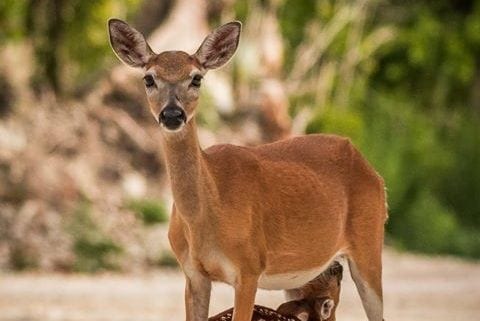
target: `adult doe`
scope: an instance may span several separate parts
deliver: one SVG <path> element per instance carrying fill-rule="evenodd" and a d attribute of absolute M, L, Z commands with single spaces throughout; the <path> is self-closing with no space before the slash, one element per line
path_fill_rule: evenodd
<path fill-rule="evenodd" d="M 331 135 L 307 135 L 256 147 L 243 147 L 231 145 L 215 145 L 203 151 L 198 142 L 195 115 L 202 79 L 208 70 L 221 67 L 232 57 L 238 46 L 241 27 L 240 22 L 230 22 L 216 29 L 208 36 L 193 55 L 180 51 L 167 51 L 157 54 L 150 48 L 142 34 L 121 20 L 111 19 L 108 24 L 111 46 L 120 60 L 143 71 L 146 92 L 151 112 L 160 125 L 166 165 L 174 200 L 169 232 L 170 243 L 186 277 L 185 301 L 187 321 L 207 321 L 212 281 L 221 281 L 233 285 L 235 292 L 233 321 L 250 321 L 257 288 L 286 290 L 287 295 L 316 277 L 338 256 L 346 256 L 369 321 L 381 321 L 383 314 L 382 293 L 382 264 L 381 259 L 386 211 L 384 184 L 382 179 L 347 139 Z"/>

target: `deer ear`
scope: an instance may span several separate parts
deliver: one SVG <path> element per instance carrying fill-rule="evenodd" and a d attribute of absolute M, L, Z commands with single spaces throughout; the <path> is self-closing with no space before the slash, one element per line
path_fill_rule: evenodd
<path fill-rule="evenodd" d="M 144 67 L 149 60 L 154 54 L 146 41 L 144 36 L 138 31 L 130 26 L 122 20 L 111 18 L 108 22 L 108 26 L 110 42 L 113 50 L 120 60 L 130 66 L 135 67 Z"/>
<path fill-rule="evenodd" d="M 208 35 L 194 55 L 198 62 L 206 69 L 215 69 L 220 67 L 227 63 L 235 52 L 238 46 L 241 30 L 241 23 L 237 21 L 232 21 L 216 29 L 209 35 Z"/>
<path fill-rule="evenodd" d="M 317 312 L 320 317 L 320 320 L 327 320 L 332 315 L 333 309 L 335 305 L 334 300 L 330 299 L 321 298 L 316 300 L 315 304 L 315 308 Z"/>

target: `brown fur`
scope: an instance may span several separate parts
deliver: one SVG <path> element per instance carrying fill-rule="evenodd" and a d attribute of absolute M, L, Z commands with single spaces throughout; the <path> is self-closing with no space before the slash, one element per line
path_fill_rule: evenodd
<path fill-rule="evenodd" d="M 156 75 L 160 78 L 168 82 L 175 82 L 189 78 L 189 75 L 192 69 L 191 65 L 196 63 L 196 60 L 186 53 L 181 51 L 167 51 L 169 52 L 164 52 L 151 58 L 147 64 L 146 69 L 152 68 L 156 71 Z"/>
<path fill-rule="evenodd" d="M 153 54 L 140 33 L 122 22 L 113 19 L 109 25 L 113 47 L 120 59 L 134 67 L 141 66 L 148 72 L 154 69 L 156 86 L 147 90 L 149 105 L 156 120 L 167 104 L 173 104 L 185 112 L 188 120 L 180 130 L 174 132 L 163 129 L 162 144 L 175 203 L 170 223 L 169 238 L 175 254 L 186 275 L 185 301 L 188 321 L 205 321 L 208 315 L 211 281 L 223 281 L 235 287 L 234 321 L 250 321 L 258 282 L 261 277 L 283 274 L 291 275 L 327 265 L 338 253 L 347 256 L 355 282 L 370 321 L 382 320 L 381 258 L 386 210 L 383 180 L 347 139 L 332 135 L 307 135 L 256 147 L 243 147 L 231 145 L 217 145 L 202 151 L 199 145 L 194 115 L 199 96 L 198 89 L 191 86 L 191 73 L 205 74 L 207 69 L 216 68 L 226 63 L 236 49 L 240 32 L 240 23 L 232 22 L 217 29 L 208 36 L 197 53 L 191 56 L 179 51 Z M 128 42 L 115 43 L 116 39 L 129 38 Z"/>

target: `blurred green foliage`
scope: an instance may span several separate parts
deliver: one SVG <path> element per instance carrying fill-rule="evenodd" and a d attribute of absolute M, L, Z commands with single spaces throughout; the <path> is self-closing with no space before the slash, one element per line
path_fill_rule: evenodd
<path fill-rule="evenodd" d="M 44 87 L 55 90 L 56 94 L 71 94 L 80 91 L 98 77 L 100 72 L 113 65 L 114 59 L 110 54 L 109 44 L 107 39 L 106 20 L 112 16 L 131 17 L 137 10 L 142 0 L 103 0 L 93 1 L 71 0 L 27 0 L 23 1 L 5 0 L 0 3 L 0 43 L 15 42 L 26 40 L 32 45 L 34 53 L 36 72 L 31 85 L 38 90 Z"/>
<path fill-rule="evenodd" d="M 163 203 L 155 200 L 147 199 L 135 199 L 137 200 L 132 200 L 127 204 L 127 208 L 135 212 L 136 215 L 142 220 L 145 225 L 152 225 L 158 223 L 163 223 L 168 221 L 168 215 Z"/>
<path fill-rule="evenodd" d="M 65 26 L 63 38 L 66 59 L 73 64 L 72 72 L 73 84 L 83 86 L 95 79 L 98 75 L 98 71 L 104 70 L 106 63 L 111 61 L 111 50 L 108 42 L 105 41 L 106 33 L 106 20 L 111 17 L 119 15 L 127 19 L 135 13 L 141 2 L 140 0 L 124 0 L 116 1 L 108 0 L 94 1 L 68 0 L 69 4 L 65 14 Z"/>
<path fill-rule="evenodd" d="M 69 226 L 70 232 L 74 239 L 73 249 L 75 254 L 74 270 L 80 272 L 95 272 L 103 270 L 113 270 L 117 269 L 116 259 L 118 255 L 122 253 L 122 248 L 117 244 L 101 230 L 92 218 L 91 207 L 88 201 L 80 201 L 74 211 L 72 219 Z"/>
<path fill-rule="evenodd" d="M 306 105 L 313 113 L 307 132 L 330 132 L 349 136 L 385 178 L 388 192 L 390 218 L 386 228 L 390 238 L 398 247 L 421 252 L 456 254 L 480 259 L 480 102 L 478 93 L 480 89 L 480 1 L 462 1 L 458 3 L 450 1 L 426 2 L 366 1 L 361 9 L 349 1 L 331 2 L 326 1 L 312 9 L 311 4 L 289 6 L 282 23 L 285 36 L 294 47 L 306 39 L 303 33 L 289 31 L 297 24 L 298 16 L 308 16 L 303 12 L 316 12 L 316 19 L 328 25 L 344 7 L 352 6 L 352 12 L 364 10 L 336 34 L 315 65 L 319 72 L 329 59 L 338 62 L 333 83 L 323 104 L 319 105 L 314 92 L 305 91 L 301 97 L 293 96 L 292 103 Z M 348 60 L 352 52 L 347 43 L 359 32 L 356 22 L 365 18 L 360 37 L 357 35 L 355 47 L 361 48 L 378 29 L 388 25 L 396 36 L 385 43 L 364 60 L 359 59 L 354 65 L 346 66 L 340 62 Z M 293 113 L 299 109 L 294 106 Z"/>

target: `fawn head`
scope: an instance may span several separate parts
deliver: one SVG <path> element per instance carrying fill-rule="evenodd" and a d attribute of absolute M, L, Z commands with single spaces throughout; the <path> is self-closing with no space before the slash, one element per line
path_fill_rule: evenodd
<path fill-rule="evenodd" d="M 277 308 L 277 312 L 283 315 L 288 316 L 293 316 L 297 318 L 301 321 L 331 321 L 335 320 L 335 303 L 332 298 L 327 296 L 328 297 L 317 297 L 313 299 L 305 299 L 297 300 L 286 302 L 282 304 Z"/>
<path fill-rule="evenodd" d="M 113 50 L 120 60 L 129 66 L 142 69 L 144 73 L 144 84 L 151 112 L 164 130 L 172 132 L 180 131 L 193 117 L 198 103 L 201 80 L 208 70 L 219 68 L 228 62 L 237 49 L 241 30 L 241 23 L 236 21 L 228 23 L 216 29 L 207 36 L 196 52 L 192 55 L 182 51 L 165 51 L 158 54 L 154 53 L 141 33 L 124 22 L 118 19 L 109 19 L 108 24 L 110 42 Z"/>
<path fill-rule="evenodd" d="M 278 307 L 277 311 L 282 314 L 295 316 L 302 321 L 334 321 L 336 309 L 340 299 L 341 283 L 343 276 L 343 267 L 338 261 L 334 261 L 328 268 L 328 269 L 307 284 L 300 288 L 300 300 L 286 302 Z"/>

